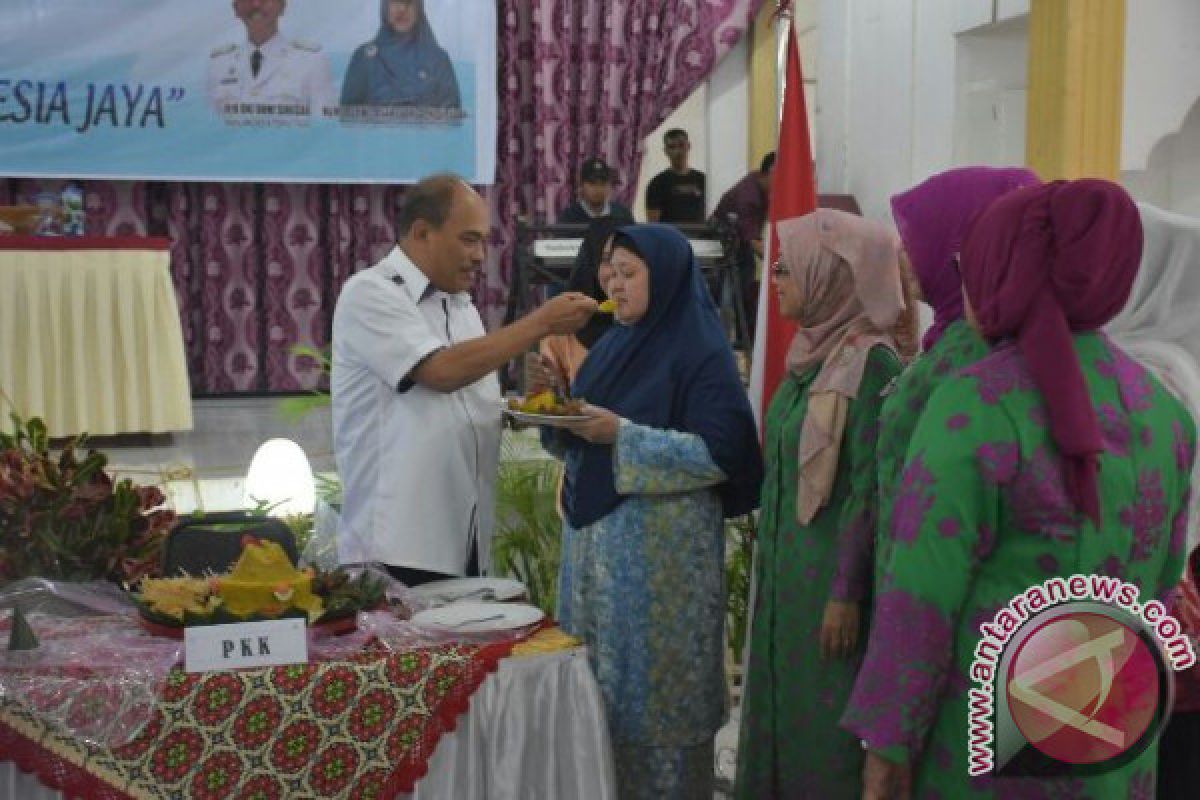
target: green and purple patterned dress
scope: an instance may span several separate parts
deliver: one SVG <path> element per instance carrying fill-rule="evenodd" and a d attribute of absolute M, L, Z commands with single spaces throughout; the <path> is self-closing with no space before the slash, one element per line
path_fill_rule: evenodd
<path fill-rule="evenodd" d="M 857 739 L 837 726 L 861 660 L 871 594 L 877 503 L 875 452 L 882 389 L 901 371 L 900 361 L 890 349 L 877 345 L 870 352 L 858 394 L 849 407 L 837 474 L 829 502 L 806 527 L 796 520 L 797 462 L 800 431 L 808 406 L 808 392 L 819 370 L 815 369 L 801 377 L 788 376 L 776 392 L 767 417 L 766 472 L 759 529 L 757 588 L 750 655 L 742 707 L 736 796 L 742 800 L 774 798 L 835 800 L 860 797 L 863 754 Z M 828 600 L 860 601 L 863 621 L 858 652 L 851 659 L 821 660 L 818 635 Z"/>
<path fill-rule="evenodd" d="M 1184 561 L 1187 496 L 1196 438 L 1195 426 L 1183 407 L 1145 370 L 1099 333 L 1076 334 L 1075 347 L 1101 427 L 1105 450 L 1100 459 L 1101 526 L 1081 522 L 1062 481 L 1059 458 L 1046 423 L 1046 408 L 1016 347 L 1009 344 L 943 382 L 931 398 L 913 436 L 895 501 L 891 533 L 894 545 L 876 604 L 869 647 L 843 723 L 874 750 L 895 763 L 913 762 L 913 798 L 1054 798 L 1059 799 L 1154 798 L 1156 745 L 1119 770 L 1098 776 L 1049 779 L 968 777 L 967 753 L 969 670 L 981 623 L 989 620 L 1016 595 L 1050 578 L 1078 573 L 1111 575 L 1141 586 L 1142 602 L 1166 596 L 1178 582 Z"/>
<path fill-rule="evenodd" d="M 962 319 L 949 324 L 931 348 L 923 353 L 896 378 L 891 388 L 886 390 L 880 417 L 880 433 L 877 447 L 879 500 L 880 505 L 876 549 L 876 574 L 878 578 L 890 552 L 891 542 L 888 533 L 891 527 L 892 509 L 910 440 L 928 400 L 940 383 L 960 370 L 984 358 L 990 352 L 987 343 Z"/>

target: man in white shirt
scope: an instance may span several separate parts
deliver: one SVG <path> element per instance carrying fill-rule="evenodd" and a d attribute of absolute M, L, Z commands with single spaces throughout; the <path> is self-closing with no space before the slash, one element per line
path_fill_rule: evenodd
<path fill-rule="evenodd" d="M 485 573 L 489 567 L 501 425 L 501 394 L 495 371 L 551 333 L 571 333 L 582 327 L 597 309 L 596 301 L 580 293 L 562 293 L 523 318 L 488 335 L 468 294 L 483 264 L 490 217 L 485 201 L 459 177 L 441 174 L 424 180 L 410 189 L 398 223 L 400 242 L 382 261 L 348 279 L 338 299 L 334 313 L 332 384 L 334 444 L 344 492 L 338 547 L 340 563 L 380 561 L 408 586 L 443 577 Z"/>
<path fill-rule="evenodd" d="M 233 0 L 234 12 L 246 27 L 246 41 L 218 47 L 211 52 L 208 73 L 208 95 L 214 110 L 226 117 L 246 117 L 265 122 L 307 122 L 310 118 L 322 116 L 324 108 L 337 105 L 329 59 L 318 44 L 286 37 L 279 29 L 279 20 L 286 7 L 286 0 Z"/>

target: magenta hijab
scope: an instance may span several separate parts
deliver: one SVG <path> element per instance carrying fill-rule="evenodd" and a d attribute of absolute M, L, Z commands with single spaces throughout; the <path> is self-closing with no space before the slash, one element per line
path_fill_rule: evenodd
<path fill-rule="evenodd" d="M 963 317 L 963 307 L 961 281 L 953 263 L 954 257 L 962 250 L 962 244 L 970 225 L 994 200 L 1016 189 L 1041 183 L 1036 173 L 1026 168 L 964 167 L 946 171 L 933 176 L 914 187 L 892 197 L 891 202 L 893 217 L 925 302 L 933 309 L 934 321 L 922 339 L 922 350 L 928 350 L 939 340 L 947 327 Z"/>
<path fill-rule="evenodd" d="M 1097 330 L 1125 306 L 1138 270 L 1144 240 L 1138 208 L 1124 189 L 1106 180 L 1086 179 L 1074 181 L 1059 181 L 1013 191 L 993 203 L 974 223 L 963 246 L 961 266 L 963 286 L 982 331 L 989 339 L 1013 336 L 1046 405 L 1051 433 L 1061 454 L 1065 485 L 1077 508 L 1099 525 L 1100 508 L 1097 485 L 1098 457 L 1104 448 L 1090 394 L 1072 342 L 1071 332 Z"/>

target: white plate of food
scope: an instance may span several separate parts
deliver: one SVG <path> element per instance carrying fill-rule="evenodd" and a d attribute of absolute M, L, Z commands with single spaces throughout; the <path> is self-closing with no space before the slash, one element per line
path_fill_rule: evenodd
<path fill-rule="evenodd" d="M 503 602 L 520 599 L 527 595 L 527 587 L 519 581 L 506 578 L 484 577 L 455 578 L 430 582 L 411 588 L 411 592 L 432 602 L 441 603 L 459 602 L 468 600 L 478 602 L 498 601 Z"/>
<path fill-rule="evenodd" d="M 580 413 L 584 404 L 583 400 L 562 398 L 549 389 L 527 398 L 513 397 L 507 400 L 503 411 L 515 420 L 526 424 L 560 426 L 589 419 Z"/>
<path fill-rule="evenodd" d="M 541 621 L 546 616 L 542 610 L 532 605 L 512 603 L 484 603 L 460 602 L 429 609 L 414 614 L 410 622 L 427 629 L 451 633 L 480 633 L 511 630 L 527 627 Z"/>
<path fill-rule="evenodd" d="M 582 415 L 552 414 L 543 414 L 518 411 L 506 408 L 504 412 L 517 421 L 525 424 L 536 425 L 545 425 L 555 427 L 565 427 L 573 423 L 585 421 L 589 417 Z"/>

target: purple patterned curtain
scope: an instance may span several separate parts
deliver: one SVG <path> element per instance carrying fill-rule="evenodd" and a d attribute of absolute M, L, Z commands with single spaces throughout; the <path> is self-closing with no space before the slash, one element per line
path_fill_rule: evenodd
<path fill-rule="evenodd" d="M 197 395 L 296 391 L 320 387 L 322 376 L 313 360 L 293 353 L 294 345 L 327 346 L 336 294 L 349 276 L 381 258 L 395 242 L 395 219 L 405 191 L 403 186 L 215 184 L 85 181 L 89 233 L 99 235 L 169 235 L 172 240 L 172 271 L 181 313 L 193 392 Z M 511 277 L 512 245 L 518 216 L 553 218 L 572 196 L 577 165 L 592 154 L 604 157 L 623 177 L 617 195 L 630 202 L 643 155 L 641 142 L 702 82 L 747 29 L 763 0 L 498 0 L 499 114 L 497 183 L 488 191 L 494 211 L 493 247 L 476 298 L 489 325 L 501 320 Z M 0 203 L 30 200 L 39 190 L 59 191 L 63 181 L 12 179 L 0 183 Z"/>

